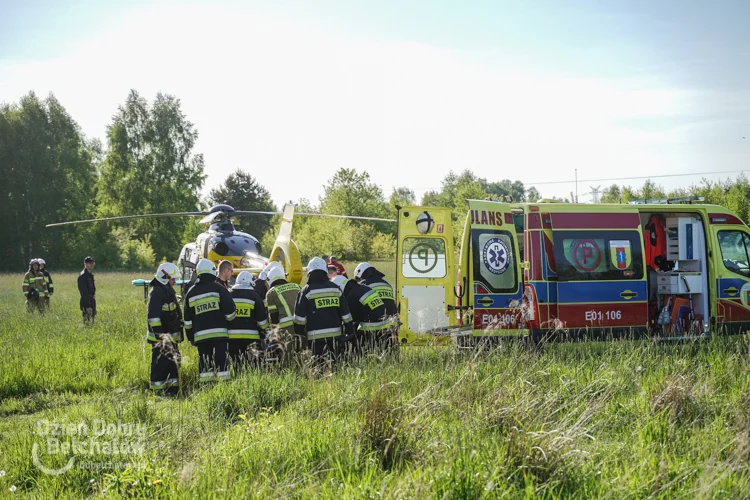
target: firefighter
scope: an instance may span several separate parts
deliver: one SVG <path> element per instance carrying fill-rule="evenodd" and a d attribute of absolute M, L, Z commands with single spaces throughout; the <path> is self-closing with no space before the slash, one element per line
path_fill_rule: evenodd
<path fill-rule="evenodd" d="M 305 348 L 304 336 L 296 335 L 294 324 L 295 305 L 300 288 L 298 284 L 288 282 L 283 268 L 280 264 L 276 263 L 267 267 L 267 280 L 269 284 L 269 290 L 266 297 L 266 301 L 271 324 L 274 328 L 274 333 L 266 340 L 273 353 L 274 346 L 278 346 L 285 360 L 289 361 Z"/>
<path fill-rule="evenodd" d="M 230 261 L 224 260 L 219 263 L 218 272 L 218 277 L 216 281 L 227 289 L 229 289 L 229 283 L 233 274 L 233 265 Z"/>
<path fill-rule="evenodd" d="M 91 324 L 97 314 L 95 294 L 96 290 L 93 272 L 95 264 L 95 259 L 88 255 L 84 260 L 84 269 L 79 275 L 77 282 L 80 295 L 79 305 L 82 313 L 85 324 Z"/>
<path fill-rule="evenodd" d="M 336 341 L 342 337 L 350 336 L 354 333 L 352 319 L 347 302 L 338 286 L 329 281 L 327 275 L 327 264 L 321 257 L 314 257 L 307 265 L 307 284 L 299 293 L 295 307 L 295 327 L 299 335 L 306 335 L 308 347 L 319 361 L 335 362 L 336 348 Z"/>
<path fill-rule="evenodd" d="M 186 295 L 184 309 L 184 324 L 189 342 L 198 347 L 200 382 L 206 382 L 230 379 L 228 352 L 228 324 L 236 317 L 236 308 L 229 291 L 216 281 L 217 273 L 215 264 L 208 259 L 202 258 L 196 266 L 197 281 L 190 289 Z"/>
<path fill-rule="evenodd" d="M 395 295 L 392 286 L 384 279 L 384 274 L 366 262 L 361 262 L 355 269 L 354 275 L 356 280 L 361 284 L 365 285 L 377 292 L 384 304 L 387 317 L 389 321 L 389 333 L 384 337 L 385 333 L 381 331 L 380 344 L 380 349 L 398 349 L 397 337 L 398 325 L 398 315 L 395 300 Z"/>
<path fill-rule="evenodd" d="M 252 274 L 246 271 L 241 271 L 238 276 L 235 285 L 230 292 L 236 308 L 236 317 L 230 322 L 228 330 L 229 338 L 229 355 L 234 365 L 238 369 L 252 361 L 257 361 L 258 355 L 261 351 L 261 342 L 265 336 L 264 330 L 269 326 L 267 311 L 262 298 L 254 291 Z"/>
<path fill-rule="evenodd" d="M 24 277 L 22 288 L 26 301 L 27 311 L 32 312 L 39 309 L 40 314 L 44 314 L 46 307 L 47 288 L 43 273 L 40 270 L 40 266 L 37 259 L 32 259 L 29 264 L 29 268 Z"/>
<path fill-rule="evenodd" d="M 50 300 L 54 290 L 53 281 L 46 267 L 46 263 L 44 259 L 41 258 L 37 259 L 40 271 L 44 276 L 47 288 L 46 305 L 49 309 Z"/>
<path fill-rule="evenodd" d="M 333 278 L 332 282 L 340 288 L 352 314 L 354 330 L 356 334 L 355 349 L 364 354 L 375 352 L 385 344 L 390 334 L 389 328 L 390 322 L 387 316 L 384 303 L 378 294 L 371 288 L 339 275 Z"/>
<path fill-rule="evenodd" d="M 255 280 L 253 287 L 256 293 L 265 301 L 268 290 L 267 275 L 265 270 L 260 272 L 257 280 Z"/>
<path fill-rule="evenodd" d="M 179 268 L 175 264 L 167 262 L 160 265 L 157 269 L 154 278 L 149 285 L 151 289 L 149 294 L 147 320 L 148 325 L 147 336 L 147 342 L 152 346 L 150 373 L 150 389 L 163 392 L 174 396 L 179 390 L 179 366 L 181 358 L 178 345 L 182 341 L 183 333 L 182 316 L 174 288 L 175 280 L 180 279 L 181 275 Z"/>

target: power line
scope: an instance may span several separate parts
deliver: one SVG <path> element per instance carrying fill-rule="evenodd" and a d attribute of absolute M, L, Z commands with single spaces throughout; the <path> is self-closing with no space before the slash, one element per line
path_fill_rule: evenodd
<path fill-rule="evenodd" d="M 586 179 L 578 179 L 578 182 L 597 182 L 612 181 L 635 180 L 643 179 L 666 178 L 703 175 L 711 175 L 750 172 L 750 169 L 745 169 L 743 170 L 718 171 L 672 174 L 653 175 L 610 178 Z M 521 182 L 526 186 L 530 186 L 557 184 L 572 184 L 576 182 L 576 180 L 568 180 L 564 181 L 553 181 L 531 182 Z M 429 188 L 411 188 L 414 190 L 440 190 L 442 187 L 431 187 Z"/>
<path fill-rule="evenodd" d="M 633 180 L 641 179 L 664 178 L 701 175 L 707 175 L 748 172 L 750 170 L 746 169 L 745 170 L 702 172 L 691 173 L 673 174 L 639 176 L 627 177 L 590 179 L 578 180 L 578 182 L 593 182 L 610 181 Z M 530 185 L 541 185 L 558 184 L 575 183 L 575 180 L 570 180 L 568 181 L 552 181 L 534 182 L 528 184 Z"/>

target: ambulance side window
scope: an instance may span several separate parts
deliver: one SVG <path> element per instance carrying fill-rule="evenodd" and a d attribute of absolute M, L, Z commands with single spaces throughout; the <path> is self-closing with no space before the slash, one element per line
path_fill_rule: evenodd
<path fill-rule="evenodd" d="M 512 233 L 505 231 L 495 231 L 480 229 L 473 229 L 471 235 L 472 258 L 473 264 L 473 281 L 481 284 L 491 293 L 515 293 L 518 289 L 518 278 L 516 274 L 516 250 Z"/>
<path fill-rule="evenodd" d="M 643 279 L 644 273 L 641 238 L 637 231 L 554 231 L 555 261 L 559 281 L 634 280 Z"/>
<path fill-rule="evenodd" d="M 748 263 L 750 260 L 748 256 L 750 253 L 750 238 L 745 232 L 733 230 L 734 231 L 719 231 L 718 238 L 724 266 L 729 271 L 746 276 L 750 276 L 750 267 Z"/>

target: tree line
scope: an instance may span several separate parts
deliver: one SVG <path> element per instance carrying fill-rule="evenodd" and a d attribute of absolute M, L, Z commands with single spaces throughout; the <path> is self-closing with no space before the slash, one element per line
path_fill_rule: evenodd
<path fill-rule="evenodd" d="M 32 92 L 13 103 L 0 105 L 0 175 L 4 181 L 1 186 L 0 211 L 5 217 L 4 236 L 0 241 L 1 268 L 16 271 L 34 257 L 44 257 L 54 269 L 76 269 L 88 253 L 96 256 L 97 262 L 111 269 L 149 268 L 163 260 L 175 260 L 182 246 L 204 230 L 196 217 L 163 217 L 52 228 L 43 227 L 52 222 L 149 213 L 199 211 L 223 202 L 241 210 L 277 211 L 269 191 L 247 172 L 237 168 L 219 187 L 201 197 L 206 175 L 203 155 L 193 152 L 199 131 L 182 112 L 180 100 L 161 92 L 150 102 L 133 90 L 117 108 L 106 130 L 105 143 L 86 135 L 53 94 L 42 100 Z M 468 208 L 467 199 L 487 199 L 534 202 L 541 198 L 539 191 L 518 181 L 482 179 L 469 170 L 444 176 L 440 188 L 424 193 L 420 200 L 408 187 L 397 187 L 387 194 L 364 172 L 342 167 L 325 183 L 323 195 L 317 200 L 296 200 L 298 211 L 394 219 L 397 205 L 418 204 L 451 208 L 455 240 L 460 237 Z M 305 258 L 328 253 L 349 260 L 393 258 L 395 247 L 395 232 L 392 223 L 299 217 L 295 219 L 293 236 Z M 602 193 L 601 202 L 627 202 L 631 200 L 669 196 L 703 195 L 708 202 L 727 206 L 747 221 L 750 196 L 750 182 L 742 175 L 736 181 L 706 182 L 668 193 L 649 180 L 640 189 L 612 185 Z M 278 231 L 279 216 L 237 217 L 236 226 L 260 239 L 266 253 L 270 251 Z"/>

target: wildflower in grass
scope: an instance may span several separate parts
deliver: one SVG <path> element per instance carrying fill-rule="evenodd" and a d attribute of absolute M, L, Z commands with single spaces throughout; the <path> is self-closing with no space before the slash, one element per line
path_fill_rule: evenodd
<path fill-rule="evenodd" d="M 6 474 L 7 473 L 3 470 L 0 470 L 0 477 L 4 477 Z"/>
<path fill-rule="evenodd" d="M 153 485 L 157 485 L 162 483 L 162 480 L 158 480 L 158 479 L 152 482 Z"/>
<path fill-rule="evenodd" d="M 17 488 L 15 485 L 11 485 L 13 486 L 10 486 L 9 490 L 11 491 L 9 492 L 15 492 Z"/>
<path fill-rule="evenodd" d="M 247 420 L 247 415 L 246 413 L 244 414 L 240 414 L 239 417 L 240 418 L 243 420 Z"/>

